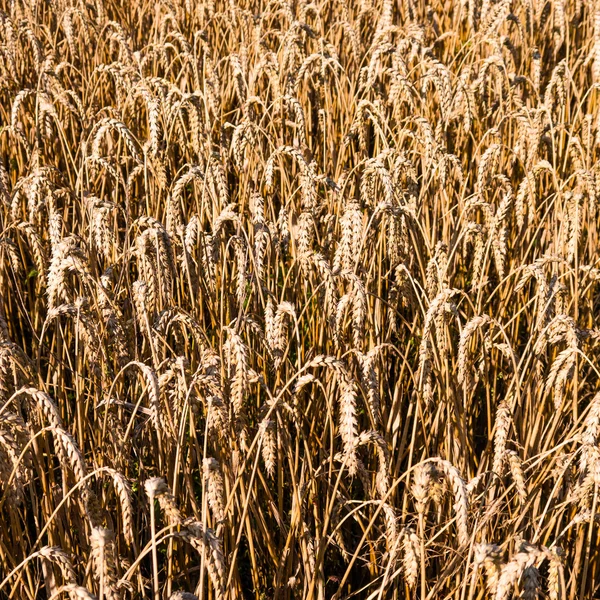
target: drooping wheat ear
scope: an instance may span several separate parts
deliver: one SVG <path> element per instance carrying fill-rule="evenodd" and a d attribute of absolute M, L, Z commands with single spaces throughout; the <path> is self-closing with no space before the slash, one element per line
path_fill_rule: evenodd
<path fill-rule="evenodd" d="M 325 300 L 324 307 L 328 315 L 330 315 L 332 310 L 336 305 L 337 301 L 337 289 L 333 273 L 330 265 L 326 258 L 321 253 L 313 252 L 307 259 L 308 264 L 312 265 L 324 283 L 325 289 Z"/>
<path fill-rule="evenodd" d="M 592 519 L 592 514 L 590 509 L 584 508 L 579 511 L 570 521 L 563 529 L 559 534 L 556 539 L 558 540 L 562 538 L 571 528 L 584 523 L 590 523 Z M 596 514 L 594 518 L 594 522 L 600 520 L 599 516 Z"/>
<path fill-rule="evenodd" d="M 430 493 L 432 484 L 432 465 L 428 462 L 421 462 L 415 468 L 414 479 L 411 488 L 411 492 L 415 500 L 415 505 L 419 516 L 423 515 L 428 501 L 430 497 Z"/>
<path fill-rule="evenodd" d="M 506 453 L 506 459 L 508 462 L 511 474 L 514 481 L 520 505 L 524 506 L 527 500 L 528 494 L 523 471 L 522 462 L 518 454 L 515 451 L 509 450 Z"/>
<path fill-rule="evenodd" d="M 475 95 L 472 88 L 471 80 L 473 69 L 471 65 L 465 65 L 461 70 L 458 86 L 458 93 L 455 97 L 455 108 L 457 116 L 462 116 L 464 127 L 467 132 L 471 131 L 473 120 L 474 122 L 474 111 L 476 106 Z M 469 17 L 471 17 L 471 9 L 475 4 L 475 0 L 469 0 Z"/>
<path fill-rule="evenodd" d="M 208 166 L 205 176 L 208 184 L 213 185 L 217 192 L 221 205 L 225 206 L 229 205 L 229 188 L 227 182 L 227 176 L 225 167 L 223 164 L 221 156 L 217 153 L 213 153 Z"/>
<path fill-rule="evenodd" d="M 592 79 L 595 84 L 600 83 L 600 5 L 596 4 L 594 12 L 594 18 L 593 41 L 594 39 L 593 53 L 594 59 L 592 65 Z"/>
<path fill-rule="evenodd" d="M 108 600 L 120 600 L 121 595 L 117 587 L 117 576 L 115 560 L 115 555 L 114 532 L 102 527 L 93 527 L 91 533 L 90 539 L 91 551 L 95 575 L 99 583 L 100 595 Z"/>
<path fill-rule="evenodd" d="M 232 223 L 237 228 L 242 226 L 240 218 L 236 211 L 236 204 L 227 204 L 212 223 L 212 243 L 213 249 L 216 253 L 221 240 L 221 234 L 225 231 L 227 223 Z"/>
<path fill-rule="evenodd" d="M 217 524 L 223 523 L 225 517 L 224 507 L 225 505 L 225 492 L 223 478 L 218 461 L 214 458 L 205 458 L 203 461 L 203 474 L 207 484 L 207 493 L 208 503 Z"/>
<path fill-rule="evenodd" d="M 271 229 L 265 220 L 264 211 L 264 200 L 262 196 L 259 192 L 254 192 L 252 196 L 253 223 L 254 229 L 254 264 L 256 271 L 256 276 L 259 281 L 262 281 L 264 277 L 264 264 L 267 247 L 273 236 Z"/>
<path fill-rule="evenodd" d="M 172 303 L 172 296 L 175 274 L 173 251 L 171 239 L 165 228 L 157 220 L 147 217 L 142 217 L 136 221 L 136 225 L 148 227 L 135 239 L 135 254 L 138 260 L 138 268 L 142 279 L 146 281 L 150 288 L 150 300 L 161 298 L 164 304 L 168 305 Z M 150 311 L 155 309 L 154 303 L 150 301 Z"/>
<path fill-rule="evenodd" d="M 419 376 L 421 391 L 426 406 L 429 406 L 433 400 L 434 394 L 434 386 L 435 382 L 433 377 L 431 361 L 427 360 L 424 364 L 424 368 L 422 372 Z"/>
<path fill-rule="evenodd" d="M 333 264 L 333 271 L 353 271 L 360 258 L 358 254 L 362 242 L 363 228 L 363 215 L 360 209 L 360 205 L 357 201 L 353 200 L 347 202 L 343 215 L 340 221 L 340 227 L 341 233 L 339 243 L 335 253 Z"/>
<path fill-rule="evenodd" d="M 204 44 L 204 66 L 206 82 L 205 92 L 208 97 L 208 102 L 211 112 L 215 115 L 219 114 L 219 111 L 221 103 L 221 85 L 218 73 L 215 68 L 211 54 L 211 52 L 207 44 Z"/>
<path fill-rule="evenodd" d="M 578 500 L 581 506 L 584 506 L 588 496 L 595 486 L 600 484 L 600 449 L 596 446 L 588 446 L 585 455 L 585 471 L 580 472 L 579 484 L 572 493 L 572 500 Z"/>
<path fill-rule="evenodd" d="M 99 523 L 101 518 L 100 514 L 98 501 L 86 478 L 87 474 L 87 467 L 83 456 L 74 438 L 66 431 L 60 427 L 52 427 L 51 431 L 57 443 L 57 454 L 63 468 L 72 470 L 78 483 L 80 484 L 82 492 L 82 497 L 86 516 L 92 525 Z"/>
<path fill-rule="evenodd" d="M 76 584 L 76 574 L 69 556 L 60 548 L 47 546 L 40 549 L 37 554 L 55 564 L 59 567 L 63 579 L 66 584 Z"/>
<path fill-rule="evenodd" d="M 481 328 L 491 322 L 490 316 L 485 315 L 480 315 L 471 319 L 464 327 L 460 336 L 458 350 L 458 382 L 464 384 L 466 392 L 472 385 L 473 378 L 468 370 L 470 361 L 469 360 L 469 344 L 473 335 Z"/>
<path fill-rule="evenodd" d="M 315 234 L 315 222 L 311 213 L 307 211 L 303 211 L 298 218 L 297 229 L 297 235 L 295 235 L 295 240 L 297 247 L 297 254 L 300 256 L 306 256 L 310 254 L 313 249 Z"/>
<path fill-rule="evenodd" d="M 293 418 L 296 425 L 299 427 L 303 420 L 303 416 L 301 413 L 301 409 L 299 401 L 300 392 L 308 385 L 317 382 L 317 378 L 313 375 L 309 373 L 303 375 L 297 379 L 293 388 L 293 398 L 292 402 Z"/>
<path fill-rule="evenodd" d="M 246 347 L 241 338 L 235 330 L 229 327 L 223 327 L 227 334 L 227 340 L 224 347 L 226 354 L 231 383 L 230 390 L 231 402 L 233 406 L 235 415 L 240 416 L 243 411 L 244 400 L 248 385 L 248 370 L 249 368 Z"/>
<path fill-rule="evenodd" d="M 579 466 L 581 473 L 585 472 L 589 463 L 590 456 L 590 449 L 597 446 L 598 440 L 600 436 L 600 392 L 597 392 L 590 403 L 584 424 L 583 432 L 581 436 L 582 447 Z"/>
<path fill-rule="evenodd" d="M 19 111 L 26 99 L 30 96 L 35 95 L 35 91 L 30 89 L 25 88 L 19 91 L 16 95 L 13 101 L 11 108 L 11 127 L 15 129 L 21 124 L 19 118 Z"/>
<path fill-rule="evenodd" d="M 247 295 L 246 287 L 248 282 L 247 265 L 247 246 L 243 237 L 239 236 L 233 236 L 230 240 L 234 250 L 236 269 L 236 295 L 237 301 L 241 304 L 243 304 Z"/>
<path fill-rule="evenodd" d="M 222 396 L 220 395 L 211 395 L 207 396 L 206 401 L 208 407 L 207 414 L 208 427 L 209 431 L 217 435 L 218 438 L 225 438 L 230 428 L 230 419 L 228 406 L 223 400 Z"/>
<path fill-rule="evenodd" d="M 316 190 L 316 175 L 313 165 L 308 163 L 301 151 L 297 148 L 290 146 L 281 146 L 271 154 L 265 167 L 265 182 L 267 189 L 272 190 L 273 184 L 275 166 L 275 162 L 280 155 L 287 155 L 293 158 L 299 166 L 300 174 L 300 181 L 302 196 L 302 210 L 309 212 L 315 210 L 317 197 Z"/>
<path fill-rule="evenodd" d="M 442 290 L 447 288 L 447 273 L 448 265 L 447 244 L 441 241 L 436 244 L 434 255 L 430 259 L 427 265 L 426 272 L 426 290 L 429 297 L 434 297 Z"/>
<path fill-rule="evenodd" d="M 126 477 L 114 469 L 105 466 L 104 471 L 112 477 L 114 488 L 121 508 L 121 512 L 124 538 L 129 545 L 133 545 L 134 540 L 133 529 L 133 511 L 131 495 L 131 487 Z"/>
<path fill-rule="evenodd" d="M 448 491 L 448 481 L 443 472 L 433 465 L 431 467 L 431 485 L 429 491 L 429 496 L 433 501 L 437 507 L 440 507 L 443 501 L 444 497 Z M 467 492 L 467 498 L 468 496 L 468 489 L 465 481 L 465 488 Z"/>
<path fill-rule="evenodd" d="M 401 539 L 398 529 L 398 518 L 395 509 L 387 502 L 381 502 L 385 525 L 385 535 L 389 562 L 394 568 L 398 557 L 398 551 Z"/>
<path fill-rule="evenodd" d="M 53 308 L 56 303 L 59 299 L 59 295 L 63 293 L 62 289 L 65 284 L 65 273 L 60 268 L 64 260 L 65 255 L 67 254 L 72 244 L 68 239 L 63 242 L 58 240 L 54 243 L 52 232 L 52 215 L 50 218 L 50 231 L 52 243 L 52 257 L 48 271 L 48 287 L 47 291 L 48 297 L 48 308 Z"/>
<path fill-rule="evenodd" d="M 217 600 L 221 600 L 225 597 L 226 567 L 220 541 L 214 534 L 212 529 L 204 528 L 200 522 L 187 520 L 184 527 L 177 535 L 187 541 L 200 553 L 207 552 L 207 569 L 210 579 L 215 591 L 215 596 Z M 201 595 L 201 590 L 197 590 L 196 593 Z"/>
<path fill-rule="evenodd" d="M 543 259 L 525 267 L 523 274 L 515 289 L 515 293 L 521 291 L 533 276 L 538 286 L 536 296 L 537 310 L 535 330 L 542 331 L 552 316 L 551 311 L 552 306 L 551 297 L 551 289 L 543 269 L 544 262 Z"/>
<path fill-rule="evenodd" d="M 21 447 L 26 443 L 18 429 L 15 436 L 12 430 L 11 423 L 21 418 L 16 415 L 5 410 L 0 423 L 0 471 L 3 483 L 4 491 L 12 501 L 19 504 L 23 501 L 24 487 L 28 477 L 28 471 L 27 466 L 24 461 L 20 459 Z M 23 432 L 26 431 L 23 423 Z M 9 480 L 11 484 L 9 487 Z"/>
<path fill-rule="evenodd" d="M 420 542 L 418 536 L 412 527 L 404 527 L 402 531 L 403 547 L 403 557 L 402 561 L 404 577 L 408 586 L 411 590 L 415 588 L 419 575 L 419 564 Z"/>
<path fill-rule="evenodd" d="M 72 304 L 65 304 L 49 309 L 47 315 L 46 323 L 50 323 L 54 319 L 60 316 L 67 315 L 75 320 L 77 326 L 77 332 L 81 337 L 91 365 L 94 370 L 97 370 L 102 346 L 99 334 L 93 319 L 87 310 L 87 299 L 80 297 Z"/>
<path fill-rule="evenodd" d="M 174 234 L 183 223 L 181 212 L 181 201 L 185 188 L 192 182 L 197 180 L 202 181 L 204 178 L 204 174 L 201 168 L 196 165 L 189 165 L 188 170 L 181 175 L 174 184 L 172 193 L 171 193 L 167 207 L 166 228 L 172 237 Z"/>
<path fill-rule="evenodd" d="M 61 240 L 56 247 L 53 247 L 52 256 L 48 272 L 48 283 L 47 288 L 48 304 L 49 308 L 53 308 L 61 301 L 69 302 L 69 287 L 67 284 L 67 273 L 76 273 L 88 281 L 90 280 L 89 268 L 87 263 L 87 259 L 78 245 L 75 237 L 68 237 Z"/>
<path fill-rule="evenodd" d="M 331 522 L 334 532 L 333 536 L 338 547 L 341 552 L 343 557 L 347 563 L 350 559 L 351 555 L 348 550 L 344 537 L 343 527 L 339 526 L 341 519 L 342 510 L 347 503 L 338 491 L 337 496 L 336 495 L 337 500 L 333 507 Z"/>
<path fill-rule="evenodd" d="M 46 285 L 46 280 L 47 264 L 46 253 L 41 238 L 31 223 L 27 222 L 23 222 L 18 225 L 19 229 L 25 233 L 28 241 L 37 272 L 37 276 L 40 282 L 43 286 Z"/>
<path fill-rule="evenodd" d="M 364 431 L 356 439 L 356 447 L 370 443 L 374 445 L 377 451 L 378 459 L 378 469 L 376 479 L 376 487 L 381 499 L 385 498 L 389 489 L 389 461 L 390 459 L 388 447 L 383 437 L 375 431 Z"/>
<path fill-rule="evenodd" d="M 0 197 L 6 205 L 10 205 L 11 199 L 11 192 L 10 194 L 11 187 L 10 178 L 6 169 L 4 165 L 3 161 L 0 161 Z"/>
<path fill-rule="evenodd" d="M 234 85 L 238 98 L 239 103 L 243 106 L 247 95 L 247 85 L 245 81 L 244 69 L 239 55 L 233 52 L 229 57 L 232 70 Z"/>
<path fill-rule="evenodd" d="M 350 293 L 352 310 L 352 332 L 353 344 L 358 350 L 362 350 L 363 345 L 363 341 L 365 337 L 365 322 L 368 311 L 368 303 L 366 290 L 364 284 L 359 277 L 351 273 L 344 274 L 345 278 L 349 280 L 351 284 L 351 289 Z"/>
<path fill-rule="evenodd" d="M 477 286 L 479 281 L 485 252 L 484 227 L 480 224 L 473 222 L 469 222 L 466 228 L 466 232 L 464 240 L 465 245 L 469 244 L 473 246 L 474 254 L 473 252 L 472 273 L 473 286 Z"/>
<path fill-rule="evenodd" d="M 138 280 L 132 283 L 131 293 L 134 310 L 134 314 L 142 329 L 150 339 L 151 336 L 148 330 L 149 323 L 148 316 L 153 310 L 153 300 L 151 293 L 153 289 L 153 285 L 149 285 L 144 281 Z"/>
<path fill-rule="evenodd" d="M 139 151 L 139 144 L 131 132 L 124 123 L 111 117 L 100 120 L 95 126 L 95 133 L 92 145 L 92 156 L 96 158 L 100 158 L 100 144 L 106 132 L 115 131 L 121 136 L 127 148 L 134 159 L 139 164 L 143 164 L 143 160 Z"/>
<path fill-rule="evenodd" d="M 366 160 L 365 169 L 362 177 L 360 190 L 361 198 L 365 205 L 373 207 L 377 205 L 376 196 L 376 185 L 379 180 L 383 192 L 385 201 L 388 206 L 396 206 L 396 196 L 392 176 L 389 170 L 386 166 L 386 161 L 389 156 L 389 152 L 384 151 L 374 158 Z"/>
<path fill-rule="evenodd" d="M 335 321 L 335 326 L 333 332 L 333 339 L 336 347 L 341 349 L 344 339 L 344 328 L 346 313 L 352 301 L 352 297 L 351 294 L 344 294 L 339 300 L 336 308 Z"/>
<path fill-rule="evenodd" d="M 267 473 L 271 478 L 274 477 L 277 457 L 277 438 L 275 422 L 270 419 L 264 419 L 260 425 L 260 429 L 262 436 L 261 450 Z"/>
<path fill-rule="evenodd" d="M 293 96 L 288 94 L 282 98 L 291 111 L 294 117 L 295 133 L 298 139 L 300 147 L 306 147 L 306 127 L 304 111 L 301 103 Z"/>
<path fill-rule="evenodd" d="M 309 367 L 323 367 L 331 369 L 337 374 L 340 391 L 339 414 L 339 429 L 344 447 L 344 452 L 349 474 L 352 477 L 356 475 L 358 470 L 358 461 L 356 457 L 356 439 L 358 432 L 358 427 L 356 413 L 356 404 L 357 392 L 355 383 L 351 378 L 342 362 L 330 356 L 319 355 L 312 360 Z"/>
<path fill-rule="evenodd" d="M 12 270 L 17 278 L 21 278 L 24 274 L 21 254 L 17 245 L 10 237 L 5 237 L 0 240 L 0 249 L 4 250 L 3 262 L 9 262 Z"/>
<path fill-rule="evenodd" d="M 185 249 L 190 256 L 194 256 L 196 247 L 201 236 L 199 219 L 197 215 L 193 215 L 185 226 L 184 237 L 184 245 Z"/>
<path fill-rule="evenodd" d="M 560 452 L 555 458 L 553 467 L 550 476 L 555 485 L 559 485 L 564 489 L 568 488 L 572 482 L 573 468 L 574 467 L 573 462 L 574 455 L 570 453 L 566 453 Z"/>
<path fill-rule="evenodd" d="M 422 90 L 427 91 L 427 84 L 431 81 L 437 90 L 439 99 L 441 116 L 442 120 L 446 121 L 450 115 L 452 98 L 453 92 L 450 73 L 449 69 L 442 63 L 434 58 L 428 59 L 428 69 L 423 80 Z"/>
<path fill-rule="evenodd" d="M 157 499 L 165 517 L 167 522 L 171 525 L 176 525 L 182 523 L 184 519 L 183 515 L 177 507 L 175 499 L 164 479 L 160 477 L 153 477 L 145 481 L 145 490 L 150 500 Z"/>
<path fill-rule="evenodd" d="M 576 367 L 578 350 L 577 345 L 571 346 L 560 352 L 552 364 L 551 368 L 545 383 L 545 395 L 549 395 L 550 391 L 553 391 L 554 408 L 558 410 L 562 404 L 564 390 L 567 383 L 573 376 Z"/>
<path fill-rule="evenodd" d="M 112 261 L 113 252 L 117 245 L 117 237 L 112 222 L 114 211 L 117 207 L 114 203 L 103 201 L 97 198 L 91 198 L 91 214 L 90 226 L 96 252 L 107 261 Z"/>
<path fill-rule="evenodd" d="M 168 489 L 167 485 L 163 478 L 158 477 L 154 477 L 145 481 L 144 485 L 146 493 L 149 499 L 150 511 L 151 539 L 152 548 L 153 588 L 154 600 L 159 600 L 158 556 L 156 541 L 156 533 L 155 510 L 154 504 L 157 494 L 161 493 Z"/>
<path fill-rule="evenodd" d="M 431 336 L 435 322 L 444 313 L 446 304 L 459 291 L 454 289 L 446 288 L 439 293 L 431 302 L 426 314 L 423 326 L 421 343 L 419 347 L 419 386 L 422 391 L 425 391 L 426 375 L 430 371 L 431 351 Z"/>
<path fill-rule="evenodd" d="M 490 0 L 483 0 L 480 7 L 478 11 L 474 11 L 479 13 L 478 14 L 478 15 L 482 21 L 485 21 L 488 16 L 491 7 L 491 3 Z M 477 7 L 477 4 L 475 4 L 475 7 Z"/>
<path fill-rule="evenodd" d="M 496 173 L 500 158 L 501 146 L 500 144 L 493 144 L 488 148 L 486 150 L 480 160 L 477 173 L 477 189 L 481 192 L 484 190 L 487 183 Z"/>
<path fill-rule="evenodd" d="M 501 569 L 501 560 L 502 552 L 500 546 L 493 544 L 482 544 L 474 544 L 473 564 L 477 567 L 482 564 L 485 570 L 486 576 L 486 586 L 488 592 L 491 598 L 496 595 Z"/>
<path fill-rule="evenodd" d="M 129 365 L 137 367 L 140 371 L 146 384 L 150 408 L 151 419 L 156 431 L 158 439 L 161 440 L 165 431 L 173 434 L 172 426 L 166 420 L 161 409 L 160 396 L 160 389 L 157 375 L 155 371 L 149 366 L 138 361 L 132 361 Z"/>
<path fill-rule="evenodd" d="M 73 61 L 76 61 L 78 58 L 78 54 L 75 43 L 75 34 L 73 22 L 73 17 L 77 10 L 76 8 L 72 7 L 65 11 L 63 16 L 62 23 L 63 28 L 69 49 Z"/>
<path fill-rule="evenodd" d="M 153 96 L 150 87 L 143 84 L 136 87 L 137 95 L 142 97 L 146 106 L 148 118 L 149 142 L 152 155 L 154 158 L 159 154 L 161 137 L 162 137 L 162 130 L 160 122 L 160 103 Z"/>
<path fill-rule="evenodd" d="M 308 566 L 308 573 L 306 573 L 306 578 L 311 577 L 314 573 L 316 560 L 315 553 L 315 540 L 305 522 L 303 520 L 302 525 L 302 536 L 303 546 L 302 550 L 306 555 Z"/>
<path fill-rule="evenodd" d="M 165 404 L 171 408 L 174 417 L 176 420 L 181 409 L 180 403 L 185 400 L 186 390 L 181 390 L 183 394 L 183 399 L 180 398 L 179 381 L 179 369 L 184 368 L 182 364 L 177 365 L 177 359 L 168 362 L 166 368 L 158 377 L 159 388 L 161 396 L 166 400 Z M 177 357 L 181 359 L 184 357 Z"/>
<path fill-rule="evenodd" d="M 495 179 L 500 181 L 504 193 L 503 194 L 499 205 L 495 213 L 491 229 L 492 241 L 492 247 L 496 266 L 499 278 L 503 279 L 504 275 L 507 250 L 508 228 L 508 218 L 513 202 L 513 188 L 508 178 L 503 175 L 496 175 Z"/>
<path fill-rule="evenodd" d="M 496 413 L 494 436 L 494 455 L 492 469 L 498 476 L 502 476 L 504 472 L 504 468 L 506 455 L 506 443 L 508 439 L 509 429 L 512 421 L 512 417 L 510 405 L 510 397 L 499 403 Z"/>
<path fill-rule="evenodd" d="M 452 489 L 454 497 L 454 508 L 456 515 L 459 545 L 466 548 L 469 544 L 470 538 L 468 522 L 469 503 L 466 485 L 457 468 L 447 461 L 439 458 L 427 459 L 434 467 L 442 473 Z"/>
<path fill-rule="evenodd" d="M 564 580 L 564 567 L 562 558 L 563 550 L 555 546 L 553 546 L 546 550 L 546 555 L 549 562 L 547 587 L 549 600 L 558 600 L 563 597 L 562 592 L 563 594 L 562 584 Z"/>
<path fill-rule="evenodd" d="M 265 337 L 269 350 L 273 353 L 273 349 L 278 347 L 277 333 L 275 326 L 275 306 L 270 296 L 269 298 L 268 296 L 265 308 Z"/>
<path fill-rule="evenodd" d="M 6 400 L 13 389 L 17 386 L 19 381 L 31 381 L 33 374 L 32 364 L 21 348 L 16 344 L 8 340 L 0 342 L 0 399 Z"/>
<path fill-rule="evenodd" d="M 57 127 L 61 126 L 61 122 L 53 100 L 52 96 L 44 91 L 38 90 L 37 95 L 37 108 L 39 116 L 40 132 L 45 139 L 50 139 L 53 134 L 52 123 L 54 122 Z"/>
<path fill-rule="evenodd" d="M 48 232 L 50 240 L 52 257 L 58 250 L 59 244 L 63 237 L 63 219 L 61 213 L 54 209 L 49 208 L 50 212 L 48 222 Z"/>
<path fill-rule="evenodd" d="M 245 116 L 234 129 L 230 146 L 230 150 L 234 163 L 241 172 L 247 164 L 246 151 L 249 148 L 254 151 L 257 147 L 259 129 L 256 123 L 249 116 Z M 255 97 L 250 97 L 245 105 L 248 113 L 254 112 L 254 109 L 248 110 L 252 104 L 251 100 Z"/>
<path fill-rule="evenodd" d="M 379 378 L 375 367 L 375 363 L 377 356 L 381 350 L 381 346 L 375 346 L 366 355 L 357 350 L 356 353 L 361 369 L 361 376 L 363 384 L 367 390 L 367 400 L 373 422 L 373 426 L 376 428 L 380 426 L 382 418 L 381 415 L 381 402 L 379 390 Z"/>
<path fill-rule="evenodd" d="M 402 260 L 405 260 L 409 253 L 410 249 L 408 219 L 412 217 L 409 213 L 409 209 L 406 207 L 397 208 L 386 203 L 385 208 L 382 209 L 387 216 L 387 250 L 389 257 L 390 263 L 398 267 Z M 355 253 L 355 257 L 358 259 Z"/>
<path fill-rule="evenodd" d="M 550 112 L 556 107 L 559 109 L 565 106 L 566 100 L 566 91 L 565 87 L 567 70 L 566 65 L 566 61 L 564 58 L 562 61 L 558 62 L 554 68 L 549 82 L 544 93 L 543 103 L 546 109 Z M 560 2 L 557 0 L 557 5 Z"/>
<path fill-rule="evenodd" d="M 584 332 L 578 328 L 574 320 L 566 315 L 559 313 L 551 319 L 547 325 L 541 332 L 534 346 L 534 351 L 537 356 L 541 356 L 545 354 L 549 344 L 555 345 L 564 341 L 571 348 L 576 349 L 579 343 L 579 339 L 583 337 Z M 549 295 L 554 294 L 553 290 L 557 288 L 554 276 L 550 284 Z"/>
<path fill-rule="evenodd" d="M 374 431 L 367 431 L 360 434 L 356 440 L 357 447 L 371 442 L 376 447 L 378 456 L 378 469 L 376 477 L 376 489 L 382 501 L 382 507 L 386 528 L 386 539 L 390 560 L 393 564 L 395 560 L 399 541 L 398 539 L 397 518 L 394 509 L 385 501 L 389 488 L 389 451 L 386 443 L 382 436 Z"/>
<path fill-rule="evenodd" d="M 33 388 L 22 388 L 17 394 L 24 394 L 30 397 L 42 414 L 44 418 L 49 424 L 56 441 L 56 449 L 59 460 L 64 468 L 70 468 L 76 476 L 77 481 L 83 481 L 87 474 L 87 470 L 84 459 L 74 439 L 68 432 L 63 429 L 63 425 L 56 406 L 51 398 L 45 393 Z M 85 482 L 83 488 L 84 496 L 90 493 L 88 484 Z"/>
<path fill-rule="evenodd" d="M 37 408 L 51 427 L 62 428 L 62 420 L 59 414 L 57 406 L 49 395 L 33 387 L 23 387 L 15 393 L 15 396 L 21 395 L 25 395 L 29 397 L 33 404 L 33 408 Z"/>
<path fill-rule="evenodd" d="M 528 171 L 518 187 L 515 199 L 515 209 L 517 225 L 518 228 L 522 228 L 524 224 L 527 211 L 527 205 L 531 203 L 535 203 L 536 183 L 534 175 Z"/>
<path fill-rule="evenodd" d="M 486 5 L 490 8 L 484 13 L 482 9 L 480 33 L 484 38 L 492 37 L 502 23 L 507 19 L 511 12 L 511 0 L 502 0 L 493 4 L 488 0 L 484 0 L 484 6 Z"/>
<path fill-rule="evenodd" d="M 581 204 L 584 196 L 580 192 L 570 193 L 565 193 L 567 220 L 567 259 L 569 263 L 573 262 L 578 247 L 582 229 L 582 209 Z"/>
<path fill-rule="evenodd" d="M 526 570 L 533 567 L 537 572 L 537 568 L 544 558 L 544 554 L 536 547 L 526 543 L 522 545 L 521 550 L 514 555 L 509 562 L 502 567 L 500 576 L 498 582 L 495 600 L 506 600 L 509 596 L 514 586 L 524 574 Z M 535 582 L 537 587 L 537 574 L 532 571 L 528 571 L 528 583 L 532 588 Z"/>
<path fill-rule="evenodd" d="M 198 264 L 195 251 L 200 233 L 199 230 L 199 222 L 195 214 L 185 227 L 182 226 L 179 230 L 179 237 L 182 247 L 181 254 L 179 258 L 184 272 L 184 278 L 188 280 L 191 287 L 194 291 L 198 289 L 199 284 L 198 271 Z"/>
<path fill-rule="evenodd" d="M 202 524 L 196 521 L 185 520 L 183 515 L 177 506 L 174 496 L 163 478 L 155 477 L 146 481 L 145 485 L 147 493 L 150 499 L 157 499 L 169 525 L 178 525 L 182 528 L 177 535 L 187 541 L 197 550 L 202 553 L 206 548 L 208 552 L 207 561 L 207 567 L 217 598 L 221 599 L 224 595 L 225 575 L 225 564 L 221 548 L 220 542 L 211 529 L 205 529 Z"/>

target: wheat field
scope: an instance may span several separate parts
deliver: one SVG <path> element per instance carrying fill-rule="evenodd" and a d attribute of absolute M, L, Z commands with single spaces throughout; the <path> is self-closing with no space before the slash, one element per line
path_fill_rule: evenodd
<path fill-rule="evenodd" d="M 600 3 L 596 0 L 235 0 L 0 0 L 0 598 L 22 600 L 351 599 L 580 600 L 600 597 L 599 497 L 600 475 L 600 259 L 597 224 L 600 195 Z"/>

